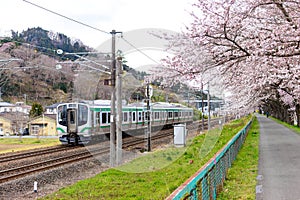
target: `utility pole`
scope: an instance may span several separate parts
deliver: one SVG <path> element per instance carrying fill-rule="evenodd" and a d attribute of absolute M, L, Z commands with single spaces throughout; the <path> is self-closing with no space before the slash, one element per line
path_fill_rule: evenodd
<path fill-rule="evenodd" d="M 117 61 L 116 76 L 116 98 L 117 102 L 116 127 L 116 138 L 117 136 L 116 145 L 117 143 L 116 150 L 116 164 L 119 165 L 122 163 L 122 89 L 122 57 L 118 57 Z"/>
<path fill-rule="evenodd" d="M 147 83 L 146 89 L 147 105 L 147 151 L 150 152 L 151 150 L 151 105 L 150 107 L 151 103 L 152 89 L 152 86 L 151 89 L 149 83 Z"/>
<path fill-rule="evenodd" d="M 209 82 L 206 84 L 208 84 L 207 88 L 208 94 L 207 94 L 208 108 L 208 129 L 209 131 L 211 127 L 210 120 L 211 122 L 210 117 L 211 117 L 210 114 L 210 95 L 209 86 Z"/>
<path fill-rule="evenodd" d="M 202 98 L 202 131 L 204 131 L 204 95 L 203 86 L 203 82 L 201 82 L 201 88 L 202 96 L 201 94 Z"/>
<path fill-rule="evenodd" d="M 4 101 L 2 99 L 2 87 L 0 87 L 0 101 Z"/>
<path fill-rule="evenodd" d="M 116 93 L 115 95 L 116 90 L 115 86 L 116 76 L 116 60 L 115 56 L 116 52 L 115 47 L 116 46 L 115 41 L 115 36 L 117 33 L 121 33 L 122 32 L 117 32 L 114 30 L 113 29 L 110 33 L 112 34 L 112 57 L 111 76 L 111 84 L 112 88 L 111 99 L 111 104 L 110 123 L 110 166 L 113 167 L 115 166 L 116 162 L 116 104 L 115 106 L 116 100 Z"/>

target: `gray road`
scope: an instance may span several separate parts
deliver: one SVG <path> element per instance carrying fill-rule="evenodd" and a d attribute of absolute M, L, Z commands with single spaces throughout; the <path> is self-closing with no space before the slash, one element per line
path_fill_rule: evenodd
<path fill-rule="evenodd" d="M 256 189 L 256 200 L 300 200 L 300 136 L 281 125 L 266 117 L 265 116 L 257 115 L 258 120 L 260 124 L 260 152 L 258 178 L 258 183 Z"/>

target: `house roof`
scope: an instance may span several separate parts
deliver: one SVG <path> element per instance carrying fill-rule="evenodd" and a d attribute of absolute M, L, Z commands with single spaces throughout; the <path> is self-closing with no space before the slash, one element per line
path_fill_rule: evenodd
<path fill-rule="evenodd" d="M 30 122 L 34 122 L 35 120 L 44 118 L 46 120 L 54 120 L 55 122 L 56 118 L 56 115 L 47 115 L 49 114 L 46 115 L 45 113 L 44 117 L 41 115 L 35 117 L 30 120 Z"/>
<path fill-rule="evenodd" d="M 5 121 L 11 122 L 12 120 L 4 116 L 1 116 L 0 114 L 0 121 L 4 120 Z"/>
<path fill-rule="evenodd" d="M 61 103 L 56 103 L 49 106 L 44 107 L 47 109 L 48 107 L 48 109 L 51 108 L 49 109 L 53 108 L 51 109 L 57 108 L 57 106 Z"/>
<path fill-rule="evenodd" d="M 27 121 L 29 118 L 28 114 L 27 114 L 20 112 L 2 112 L 4 113 L 0 113 L 0 117 L 4 117 L 4 118 L 16 121 L 16 120 L 19 121 Z"/>
<path fill-rule="evenodd" d="M 56 114 L 46 114 L 43 116 L 56 120 Z"/>
<path fill-rule="evenodd" d="M 6 102 L 0 102 L 0 107 L 13 107 L 16 105 Z"/>

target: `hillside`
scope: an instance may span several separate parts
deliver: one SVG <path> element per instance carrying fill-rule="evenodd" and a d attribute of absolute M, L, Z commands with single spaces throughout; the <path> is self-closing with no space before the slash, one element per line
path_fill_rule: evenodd
<path fill-rule="evenodd" d="M 72 100 L 74 95 L 79 96 L 73 91 L 78 90 L 78 86 L 83 87 L 85 81 L 80 79 L 78 71 L 85 71 L 85 67 L 80 66 L 76 61 L 81 61 L 75 55 L 60 55 L 56 54 L 56 49 L 61 49 L 65 52 L 71 53 L 92 51 L 93 49 L 84 45 L 80 40 L 72 40 L 64 34 L 50 32 L 38 27 L 29 29 L 20 33 L 12 31 L 12 37 L 8 38 L 2 38 L 0 41 L 0 83 L 2 99 L 9 102 L 24 101 L 26 98 L 27 103 L 38 102 L 44 105 L 48 105 L 53 103 Z M 87 71 L 79 74 L 89 73 Z M 99 78 L 95 81 L 99 83 Z M 90 59 L 98 59 L 96 57 Z"/>
<path fill-rule="evenodd" d="M 110 71 L 101 66 L 102 65 L 110 67 L 110 59 L 109 55 L 97 54 L 85 55 L 79 54 L 85 58 L 72 55 L 58 55 L 55 50 L 60 49 L 67 53 L 86 52 L 96 51 L 85 45 L 79 40 L 71 39 L 64 34 L 51 32 L 38 27 L 29 29 L 20 33 L 12 31 L 12 36 L 8 38 L 0 38 L 0 86 L 3 100 L 8 102 L 25 101 L 29 104 L 36 102 L 46 105 L 59 102 L 83 99 L 110 99 L 111 93 L 110 86 L 104 85 L 104 80 L 111 77 L 107 74 L 102 71 Z M 140 90 L 140 86 L 146 73 L 142 72 L 138 72 L 126 65 L 122 66 L 126 72 L 124 76 L 124 98 L 128 100 L 132 98 L 132 94 Z"/>

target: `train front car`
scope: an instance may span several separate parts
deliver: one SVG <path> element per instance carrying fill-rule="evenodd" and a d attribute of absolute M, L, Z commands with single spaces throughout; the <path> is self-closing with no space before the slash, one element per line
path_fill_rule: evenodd
<path fill-rule="evenodd" d="M 84 144 L 88 143 L 91 139 L 91 121 L 90 116 L 89 105 L 82 103 L 62 103 L 57 106 L 57 130 L 59 137 L 60 142 L 63 144 L 73 144 L 75 145 L 80 144 Z"/>

